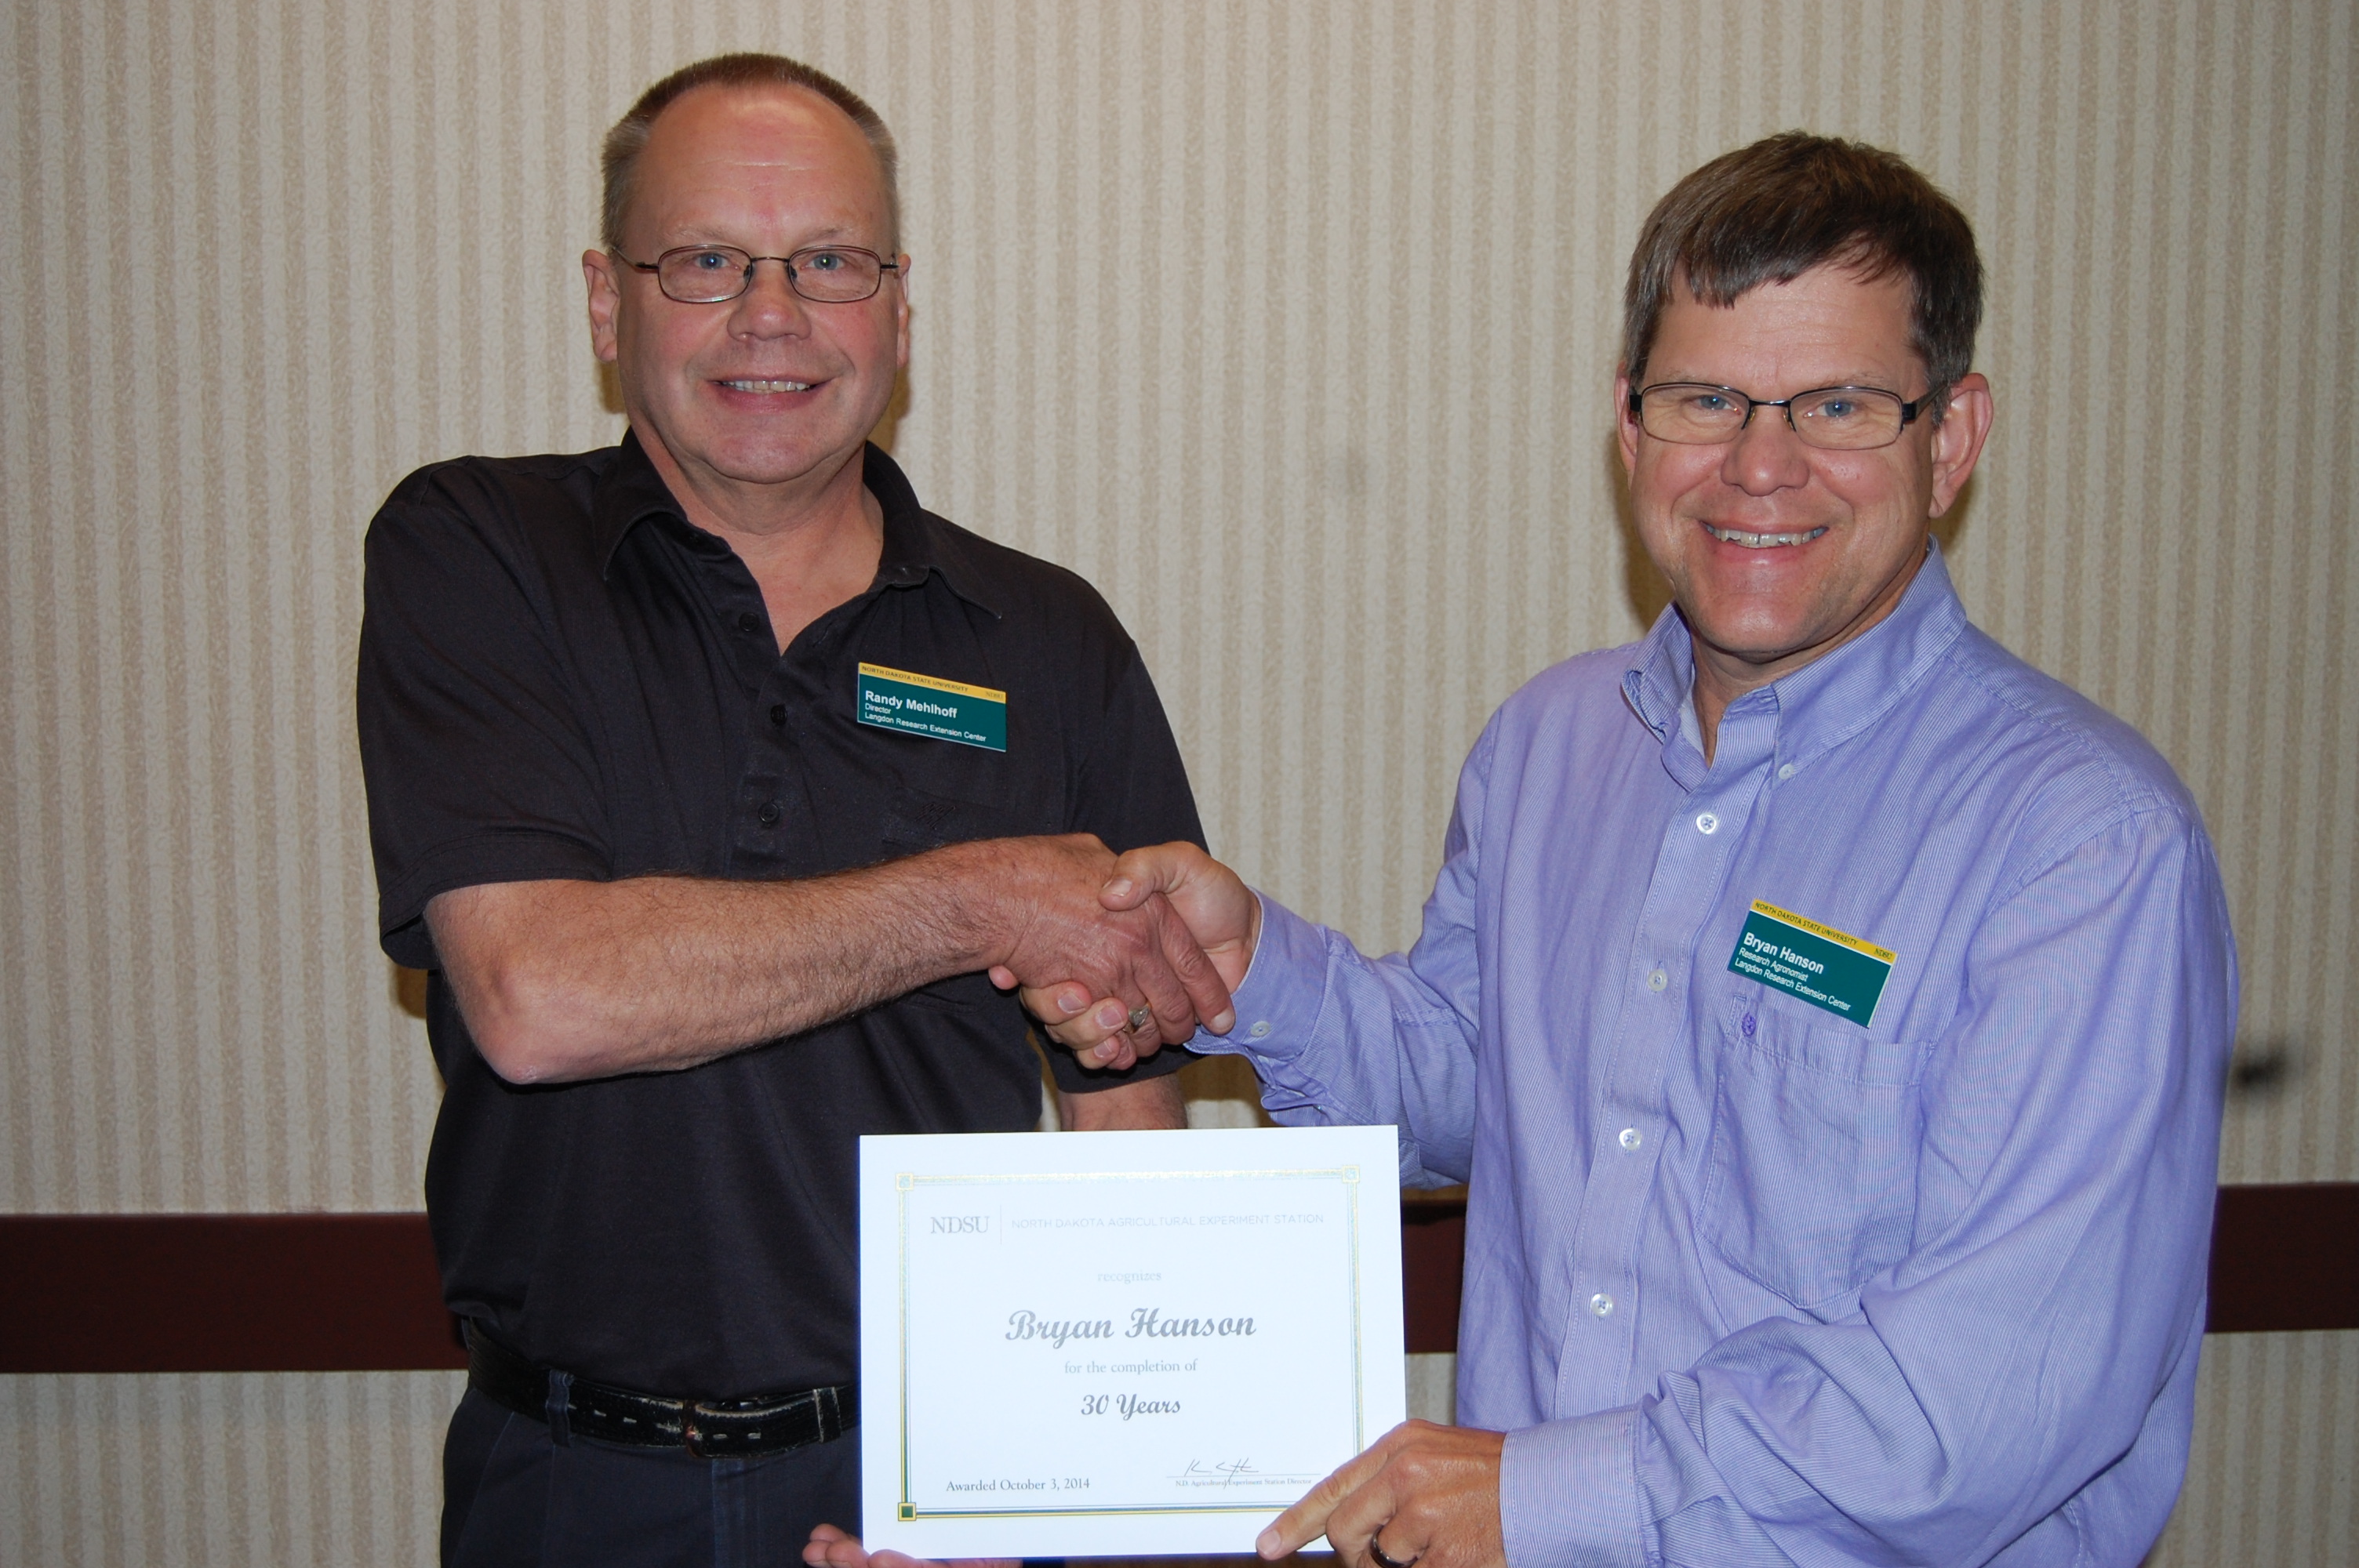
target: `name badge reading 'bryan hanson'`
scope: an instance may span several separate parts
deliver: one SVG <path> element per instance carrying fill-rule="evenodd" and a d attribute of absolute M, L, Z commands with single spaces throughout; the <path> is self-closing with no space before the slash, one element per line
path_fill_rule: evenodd
<path fill-rule="evenodd" d="M 1006 752 L 1006 694 L 1001 691 L 863 662 L 858 666 L 855 718 L 859 723 L 1003 752 Z"/>
<path fill-rule="evenodd" d="M 1863 1026 L 1869 1024 L 1897 955 L 1890 950 L 1757 899 L 1753 903 L 1728 966 L 1730 971 L 1762 982 Z"/>

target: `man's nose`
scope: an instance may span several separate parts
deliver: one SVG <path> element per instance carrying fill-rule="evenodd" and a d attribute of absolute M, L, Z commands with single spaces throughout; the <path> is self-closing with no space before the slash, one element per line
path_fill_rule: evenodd
<path fill-rule="evenodd" d="M 1756 407 L 1749 422 L 1729 444 L 1723 466 L 1723 481 L 1752 494 L 1766 494 L 1779 489 L 1802 486 L 1809 481 L 1808 449 L 1787 420 L 1785 408 Z"/>
<path fill-rule="evenodd" d="M 809 329 L 808 303 L 791 287 L 786 262 L 778 258 L 763 258 L 753 262 L 753 275 L 745 292 L 734 302 L 734 326 L 738 331 L 756 336 L 797 336 Z"/>

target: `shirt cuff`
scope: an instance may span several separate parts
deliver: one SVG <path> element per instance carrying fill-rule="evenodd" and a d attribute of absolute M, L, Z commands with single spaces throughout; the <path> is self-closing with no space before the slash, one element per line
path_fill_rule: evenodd
<path fill-rule="evenodd" d="M 1289 1061 L 1306 1048 L 1324 999 L 1328 957 L 1322 930 L 1254 890 L 1262 915 L 1260 936 L 1244 980 L 1231 994 L 1236 1015 L 1230 1034 L 1220 1036 L 1201 1028 L 1187 1044 L 1189 1051 L 1209 1054 L 1240 1054 L 1266 1061 Z"/>
<path fill-rule="evenodd" d="M 1502 1456 L 1501 1514 L 1506 1557 L 1512 1568 L 1647 1568 L 1647 1557 L 1639 1511 L 1636 1469 L 1636 1406 L 1630 1406 L 1520 1429 L 1507 1433 Z"/>

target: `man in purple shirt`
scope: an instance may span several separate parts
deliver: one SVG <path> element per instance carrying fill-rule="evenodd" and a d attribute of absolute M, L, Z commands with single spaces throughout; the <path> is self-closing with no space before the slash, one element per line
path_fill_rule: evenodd
<path fill-rule="evenodd" d="M 1166 892 L 1236 989 L 1236 1029 L 1191 1045 L 1250 1057 L 1282 1122 L 1398 1124 L 1405 1180 L 1471 1184 L 1456 1428 L 1408 1422 L 1316 1488 L 1262 1539 L 1272 1557 L 1325 1533 L 1351 1564 L 2136 1563 L 2162 1530 L 2183 1476 L 2190 1427 L 2223 1082 L 2235 1013 L 2234 964 L 2218 870 L 2194 803 L 2163 760 L 2128 727 L 2013 656 L 1968 622 L 1930 530 L 1968 481 L 1993 420 L 1991 388 L 1969 368 L 1982 271 L 1963 215 L 1899 157 L 1796 133 L 1731 153 L 1688 176 L 1654 210 L 1633 258 L 1616 408 L 1637 529 L 1674 601 L 1645 640 L 1546 670 L 1494 716 L 1464 767 L 1440 874 L 1411 951 L 1373 960 L 1181 846 L 1125 856 L 1104 894 L 1110 908 Z M 1117 1009 L 1066 987 L 1030 997 L 1071 1044 L 1093 1044 Z"/>

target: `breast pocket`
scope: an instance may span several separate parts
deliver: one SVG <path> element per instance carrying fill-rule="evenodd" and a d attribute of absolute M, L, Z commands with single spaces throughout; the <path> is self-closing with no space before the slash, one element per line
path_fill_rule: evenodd
<path fill-rule="evenodd" d="M 1022 830 L 1007 822 L 1006 812 L 977 802 L 932 794 L 904 784 L 894 789 L 887 797 L 881 833 L 883 846 L 889 855 L 906 855 L 972 839 L 1004 837 Z"/>
<path fill-rule="evenodd" d="M 897 858 L 955 843 L 1012 835 L 1022 828 L 1008 824 L 999 809 L 974 802 L 944 797 L 903 785 L 895 788 L 887 798 L 880 838 L 886 858 Z M 903 1000 L 931 1009 L 956 1011 L 1010 1009 L 1010 1000 L 992 987 L 984 974 L 975 973 L 951 977 L 908 992 Z"/>
<path fill-rule="evenodd" d="M 1703 1239 L 1729 1267 L 1806 1311 L 1837 1300 L 1904 1255 L 1911 1239 L 1916 1203 L 1916 1160 L 1920 1121 L 1920 1053 L 1908 1043 L 1873 1041 L 1863 1030 L 1836 1023 L 1812 1026 L 1753 999 L 1734 999 L 1723 1011 L 1709 1174 L 1701 1201 Z"/>

